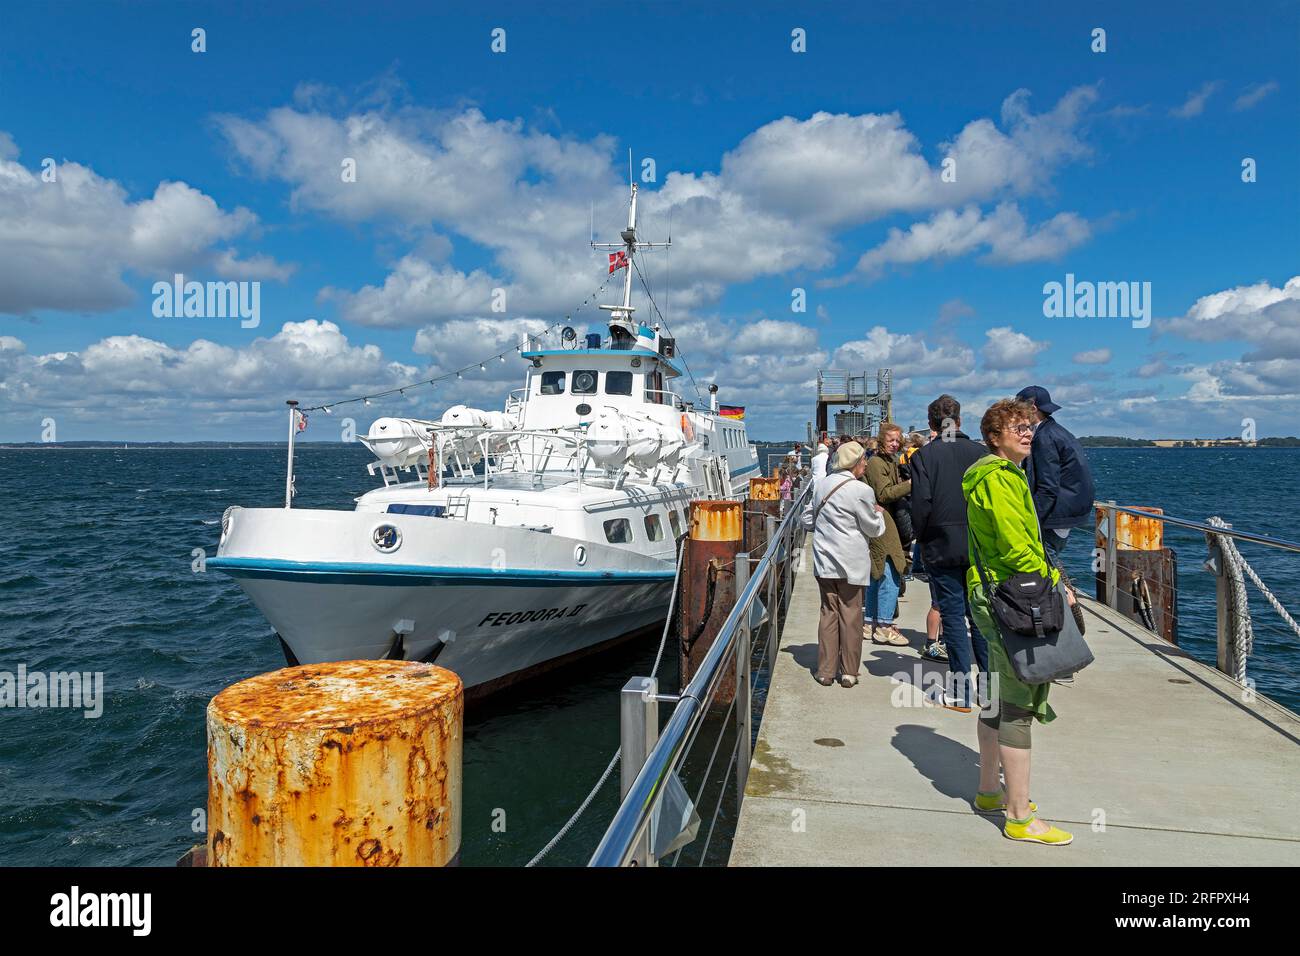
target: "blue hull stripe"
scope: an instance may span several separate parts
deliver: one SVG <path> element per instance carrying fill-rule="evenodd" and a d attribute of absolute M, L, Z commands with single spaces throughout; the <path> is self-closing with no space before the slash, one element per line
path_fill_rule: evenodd
<path fill-rule="evenodd" d="M 492 584 L 497 586 L 542 587 L 589 585 L 623 585 L 668 582 L 674 578 L 675 570 L 651 571 L 610 571 L 554 570 L 470 568 L 382 564 L 299 562 L 275 559 L 226 557 L 215 557 L 207 560 L 205 567 L 225 572 L 236 578 L 274 579 L 304 583 L 327 583 L 384 586 Z"/>
<path fill-rule="evenodd" d="M 759 468 L 759 463 L 754 463 L 730 474 L 733 478 Z"/>

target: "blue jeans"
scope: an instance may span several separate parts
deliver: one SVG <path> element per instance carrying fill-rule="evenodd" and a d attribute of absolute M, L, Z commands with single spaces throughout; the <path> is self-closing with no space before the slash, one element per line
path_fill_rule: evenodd
<path fill-rule="evenodd" d="M 864 621 L 873 621 L 877 625 L 892 625 L 899 594 L 899 576 L 892 563 L 886 558 L 884 574 L 881 578 L 871 580 L 867 593 L 867 599 L 864 609 Z"/>
<path fill-rule="evenodd" d="M 987 674 L 989 668 L 987 643 L 977 628 L 967 625 L 970 612 L 965 583 L 965 569 L 943 568 L 930 568 L 930 580 L 932 592 L 940 611 L 942 626 L 942 638 L 948 654 L 949 669 L 956 685 L 955 695 L 962 703 L 969 702 L 967 683 L 972 664 L 976 665 L 981 673 Z"/>

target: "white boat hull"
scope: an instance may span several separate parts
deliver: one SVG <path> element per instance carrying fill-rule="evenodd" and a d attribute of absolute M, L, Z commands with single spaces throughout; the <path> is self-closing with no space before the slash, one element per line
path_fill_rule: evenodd
<path fill-rule="evenodd" d="M 589 649 L 663 619 L 671 595 L 673 563 L 630 551 L 513 527 L 469 526 L 445 519 L 396 514 L 276 509 L 234 509 L 217 555 L 207 565 L 234 576 L 301 664 L 398 656 L 412 660 L 431 659 L 457 673 L 468 688 L 497 683 Z M 371 543 L 373 530 L 382 523 L 402 530 L 402 545 L 392 554 L 379 553 Z M 583 548 L 582 564 L 574 553 Z"/>
<path fill-rule="evenodd" d="M 402 636 L 402 657 L 414 660 L 429 658 L 458 674 L 469 688 L 537 670 L 549 662 L 569 657 L 664 618 L 671 582 L 612 583 L 592 586 L 535 586 L 428 584 L 404 587 L 290 582 L 281 580 L 244 579 L 239 583 L 303 664 L 352 659 L 379 659 L 394 653 L 395 632 L 383 622 L 403 619 L 417 622 L 414 632 Z"/>

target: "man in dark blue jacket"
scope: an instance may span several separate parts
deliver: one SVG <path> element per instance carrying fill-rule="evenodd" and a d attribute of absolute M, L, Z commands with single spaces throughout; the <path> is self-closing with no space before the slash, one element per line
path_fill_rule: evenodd
<path fill-rule="evenodd" d="M 940 611 L 943 640 L 946 646 L 955 691 L 943 702 L 950 708 L 965 711 L 970 707 L 967 678 L 974 663 L 986 675 L 989 669 L 986 642 L 976 628 L 969 628 L 965 578 L 968 566 L 967 507 L 961 481 L 966 470 L 987 451 L 960 431 L 960 405 L 954 397 L 944 394 L 928 406 L 928 422 L 936 437 L 912 455 L 908 463 L 912 473 L 911 514 L 914 535 L 919 543 L 922 562 L 929 576 L 932 599 Z"/>
<path fill-rule="evenodd" d="M 1042 530 L 1045 547 L 1056 557 L 1064 546 L 1071 528 L 1081 525 L 1092 515 L 1095 490 L 1087 459 L 1082 447 L 1074 435 L 1054 420 L 1052 416 L 1061 407 L 1051 401 L 1049 392 L 1041 386 L 1030 386 L 1020 391 L 1016 397 L 1036 406 L 1038 423 L 1033 436 L 1031 455 L 1025 464 L 1029 484 Z"/>

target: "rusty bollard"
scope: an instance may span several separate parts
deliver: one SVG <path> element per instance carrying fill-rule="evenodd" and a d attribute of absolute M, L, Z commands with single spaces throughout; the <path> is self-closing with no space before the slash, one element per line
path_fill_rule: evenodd
<path fill-rule="evenodd" d="M 727 500 L 696 500 L 690 504 L 690 527 L 682 569 L 679 602 L 679 623 L 681 674 L 683 687 L 692 678 L 733 606 L 736 598 L 734 561 L 736 553 L 742 550 L 742 502 Z M 716 701 L 725 705 L 733 698 L 735 689 L 734 671 L 727 669 L 719 683 Z"/>
<path fill-rule="evenodd" d="M 207 857 L 208 866 L 442 866 L 456 863 L 461 839 L 461 802 L 463 683 L 455 673 L 432 665 L 399 661 L 349 661 L 287 668 L 247 679 L 222 691 L 210 702 L 207 713 L 209 791 Z"/>

